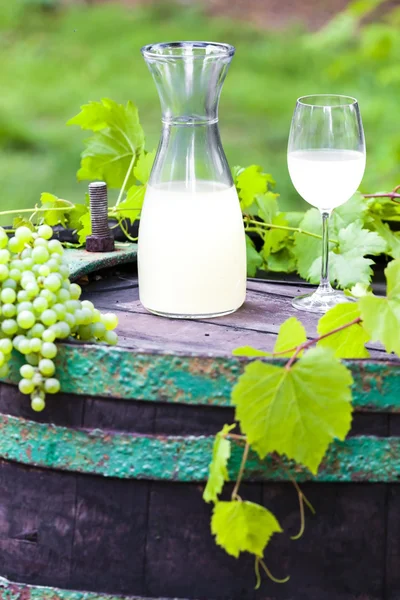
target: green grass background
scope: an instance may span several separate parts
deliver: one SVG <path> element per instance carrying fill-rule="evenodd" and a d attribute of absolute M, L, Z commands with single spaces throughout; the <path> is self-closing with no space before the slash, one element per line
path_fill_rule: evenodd
<path fill-rule="evenodd" d="M 308 34 L 300 27 L 284 32 L 263 31 L 241 22 L 207 16 L 200 11 L 184 5 L 134 8 L 129 9 L 116 3 L 87 6 L 77 5 L 62 9 L 42 11 L 32 2 L 15 0 L 0 5 L 0 209 L 34 206 L 43 190 L 76 201 L 82 200 L 87 186 L 78 184 L 75 177 L 84 134 L 75 127 L 65 127 L 65 121 L 78 112 L 81 104 L 107 96 L 124 104 L 129 98 L 138 104 L 149 150 L 157 145 L 160 127 L 159 103 L 154 85 L 140 53 L 140 46 L 150 42 L 186 39 L 205 39 L 232 43 L 238 48 L 224 87 L 220 107 L 220 124 L 223 143 L 230 165 L 259 163 L 275 177 L 284 208 L 298 208 L 304 206 L 291 185 L 286 166 L 286 145 L 292 112 L 297 97 L 304 94 L 327 92 L 354 95 L 359 99 L 364 121 L 368 152 L 367 171 L 362 185 L 365 190 L 389 189 L 400 182 L 399 164 L 400 156 L 400 10 L 395 10 L 385 22 L 369 24 L 360 29 L 354 14 L 341 15 L 321 33 Z"/>

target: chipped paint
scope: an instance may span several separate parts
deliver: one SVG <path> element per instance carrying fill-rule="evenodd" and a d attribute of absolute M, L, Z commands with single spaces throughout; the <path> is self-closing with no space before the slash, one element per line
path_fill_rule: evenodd
<path fill-rule="evenodd" d="M 99 345 L 61 344 L 56 362 L 62 391 L 66 393 L 109 398 L 133 399 L 146 401 L 171 402 L 195 405 L 229 406 L 231 391 L 249 359 L 233 357 L 217 357 L 182 354 L 146 353 L 122 348 Z M 350 369 L 354 379 L 353 394 L 355 410 L 377 412 L 400 412 L 400 362 L 388 361 L 344 361 Z M 14 353 L 8 382 L 16 384 L 19 380 L 19 368 L 22 364 L 23 359 L 21 355 Z M 269 362 L 283 364 L 275 359 Z"/>
<path fill-rule="evenodd" d="M 93 592 L 87 592 L 61 589 L 37 586 L 32 586 L 24 584 L 10 582 L 0 576 L 0 600 L 169 600 L 167 599 L 156 599 L 144 598 L 136 596 L 119 596 Z"/>
<path fill-rule="evenodd" d="M 18 417 L 0 415 L 0 458 L 39 467 L 128 479 L 144 479 L 186 482 L 204 482 L 207 478 L 213 443 L 213 436 L 148 436 L 124 433 L 113 433 L 96 430 L 73 429 L 28 421 Z M 292 465 L 291 472 L 298 481 L 314 480 L 328 482 L 350 482 L 355 481 L 384 482 L 400 481 L 400 438 L 380 438 L 372 436 L 360 436 L 332 444 L 316 478 L 306 470 Z M 244 478 L 254 481 L 288 481 L 287 471 L 289 463 L 284 467 L 271 456 L 261 462 L 255 453 L 250 453 Z M 234 442 L 229 467 L 231 479 L 236 478 L 242 455 L 242 447 Z"/>
<path fill-rule="evenodd" d="M 120 243 L 116 242 L 114 252 L 94 253 L 87 252 L 84 248 L 72 249 L 66 249 L 65 254 L 67 258 L 70 271 L 70 276 L 71 280 L 76 280 L 84 275 L 103 269 L 117 266 L 121 264 L 132 262 L 136 262 L 137 254 L 137 244 L 133 243 Z"/>

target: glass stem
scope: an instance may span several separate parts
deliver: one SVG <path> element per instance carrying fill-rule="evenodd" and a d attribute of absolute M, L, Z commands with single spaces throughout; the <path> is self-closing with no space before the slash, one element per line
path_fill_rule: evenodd
<path fill-rule="evenodd" d="M 321 275 L 321 279 L 319 289 L 322 291 L 328 291 L 332 289 L 330 284 L 329 275 L 329 224 L 330 212 L 322 211 L 322 256 Z"/>

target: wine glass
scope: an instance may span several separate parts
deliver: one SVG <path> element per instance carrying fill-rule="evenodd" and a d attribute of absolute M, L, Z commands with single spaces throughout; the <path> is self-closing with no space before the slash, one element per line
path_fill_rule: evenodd
<path fill-rule="evenodd" d="M 297 101 L 292 120 L 288 146 L 288 168 L 293 185 L 306 202 L 319 209 L 322 217 L 322 261 L 320 285 L 314 293 L 293 298 L 292 305 L 297 309 L 312 312 L 325 312 L 338 303 L 350 301 L 343 292 L 333 289 L 330 283 L 329 274 L 329 219 L 333 209 L 343 204 L 353 195 L 360 185 L 365 169 L 366 156 L 365 141 L 361 117 L 357 100 L 347 96 L 322 94 L 301 97 Z"/>

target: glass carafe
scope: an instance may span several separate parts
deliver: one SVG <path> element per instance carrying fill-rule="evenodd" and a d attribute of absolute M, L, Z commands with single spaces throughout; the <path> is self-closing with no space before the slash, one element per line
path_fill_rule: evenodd
<path fill-rule="evenodd" d="M 235 50 L 231 45 L 203 42 L 178 42 L 148 45 L 141 50 L 154 80 L 160 97 L 162 113 L 162 134 L 146 193 L 140 221 L 138 259 L 140 300 L 146 309 L 162 316 L 181 318 L 200 318 L 220 316 L 235 311 L 244 303 L 246 286 L 246 251 L 244 229 L 238 197 L 221 143 L 218 126 L 218 105 L 221 88 Z"/>

